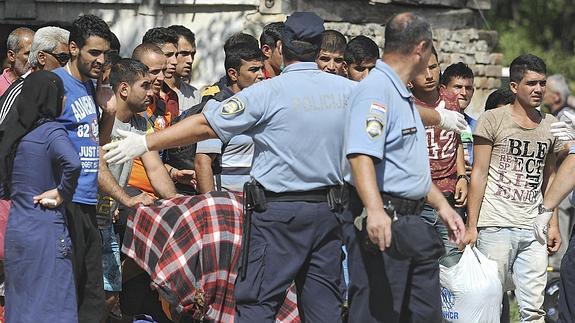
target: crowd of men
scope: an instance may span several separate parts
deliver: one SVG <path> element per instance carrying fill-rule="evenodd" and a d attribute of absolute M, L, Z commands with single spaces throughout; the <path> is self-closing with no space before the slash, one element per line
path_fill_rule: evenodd
<path fill-rule="evenodd" d="M 442 318 L 439 267 L 456 265 L 463 245 L 471 244 L 497 263 L 503 291 L 515 290 L 522 321 L 544 322 L 543 300 L 549 255 L 562 251 L 550 261 L 555 268 L 561 266 L 562 288 L 560 307 L 562 322 L 575 322 L 575 274 L 575 246 L 566 247 L 570 232 L 572 205 L 567 196 L 574 186 L 575 150 L 570 145 L 575 138 L 575 108 L 569 107 L 570 90 L 561 74 L 548 77 L 544 61 L 527 53 L 511 62 L 509 90 L 498 90 L 488 98 L 484 113 L 476 119 L 466 113 L 474 94 L 474 72 L 462 62 L 443 68 L 433 44 L 431 27 L 426 20 L 409 12 L 394 16 L 386 25 L 383 55 L 372 39 L 360 35 L 349 40 L 336 30 L 324 30 L 323 20 L 313 13 L 295 12 L 284 21 L 265 25 L 259 40 L 245 33 L 234 34 L 224 42 L 225 74 L 211 86 L 195 87 L 191 75 L 196 49 L 195 34 L 183 25 L 150 28 L 128 58 L 120 57 L 120 42 L 99 17 L 83 15 L 72 23 L 72 33 L 59 27 L 18 28 L 8 36 L 8 66 L 0 77 L 0 125 L 17 102 L 26 78 L 37 71 L 52 71 L 63 80 L 66 101 L 60 118 L 80 158 L 82 169 L 74 195 L 64 206 L 71 239 L 79 322 L 105 322 L 109 316 L 121 316 L 126 323 L 143 313 L 160 322 L 170 322 L 147 278 L 129 277 L 136 265 L 119 252 L 128 219 L 137 207 L 153 205 L 156 200 L 223 190 L 243 194 L 247 208 L 244 232 L 249 247 L 243 254 L 235 289 L 235 322 L 274 322 L 292 283 L 296 285 L 299 319 L 307 322 L 391 322 L 440 322 Z M 6 216 L 9 204 L 3 200 L 0 211 Z M 504 306 L 502 321 L 509 318 Z M 550 113 L 540 111 L 544 104 Z"/>

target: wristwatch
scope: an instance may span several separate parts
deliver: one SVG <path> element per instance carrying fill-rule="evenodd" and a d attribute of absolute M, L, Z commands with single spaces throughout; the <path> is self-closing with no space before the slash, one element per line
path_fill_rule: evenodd
<path fill-rule="evenodd" d="M 458 182 L 460 180 L 458 179 L 464 178 L 469 184 L 470 180 L 469 176 L 465 175 L 467 174 L 461 174 L 463 175 L 458 175 L 457 178 Z"/>
<path fill-rule="evenodd" d="M 553 212 L 553 209 L 546 208 L 543 204 L 542 202 L 540 205 L 539 203 L 538 209 L 538 213 L 539 215 L 544 213 Z"/>

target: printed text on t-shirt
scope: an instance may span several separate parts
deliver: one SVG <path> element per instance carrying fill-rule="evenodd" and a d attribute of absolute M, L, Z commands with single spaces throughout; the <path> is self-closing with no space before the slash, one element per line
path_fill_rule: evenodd
<path fill-rule="evenodd" d="M 537 195 L 540 190 L 543 172 L 545 164 L 545 159 L 549 150 L 549 143 L 537 141 L 526 141 L 508 138 L 505 147 L 506 151 L 500 157 L 497 173 L 498 174 L 497 183 L 498 189 L 494 195 L 516 202 L 535 202 Z"/>

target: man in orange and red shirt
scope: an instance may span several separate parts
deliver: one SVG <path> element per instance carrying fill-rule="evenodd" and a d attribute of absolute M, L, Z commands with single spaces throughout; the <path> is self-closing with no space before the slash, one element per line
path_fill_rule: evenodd
<path fill-rule="evenodd" d="M 443 192 L 452 207 L 463 207 L 466 203 L 468 178 L 465 171 L 463 148 L 459 135 L 453 131 L 447 131 L 435 126 L 426 126 L 430 166 L 433 183 Z M 459 111 L 459 105 L 456 96 L 451 94 L 439 87 L 440 71 L 437 52 L 433 49 L 430 59 L 424 72 L 417 76 L 411 83 L 415 104 L 421 107 L 435 109 L 443 106 L 449 110 Z M 431 206 L 426 204 L 422 215 L 429 224 L 433 225 L 441 236 L 448 254 L 457 251 L 457 246 L 448 241 L 447 230 L 442 222 L 438 220 L 437 212 Z M 442 263 L 448 266 L 454 264 L 453 258 L 443 257 Z"/>
<path fill-rule="evenodd" d="M 154 94 L 153 101 L 147 108 L 144 115 L 149 122 L 149 132 L 154 131 L 159 131 L 171 125 L 173 121 L 179 114 L 178 98 L 177 93 L 164 83 L 164 79 L 173 77 L 176 69 L 177 60 L 176 58 L 178 38 L 177 34 L 173 31 L 163 27 L 157 27 L 147 31 L 143 38 L 143 44 L 137 47 L 134 51 L 132 58 L 136 59 L 147 65 L 152 75 L 153 82 L 152 89 Z M 153 194 L 154 190 L 150 182 L 147 177 L 144 167 L 140 160 L 136 159 L 134 163 L 129 181 L 129 186 Z M 195 185 L 195 174 L 193 170 L 179 169 L 166 164 L 166 168 L 172 180 L 179 183 L 191 185 Z"/>

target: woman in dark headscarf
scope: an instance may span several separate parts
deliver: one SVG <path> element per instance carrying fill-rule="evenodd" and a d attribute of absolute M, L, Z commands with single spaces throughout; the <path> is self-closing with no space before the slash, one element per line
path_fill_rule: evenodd
<path fill-rule="evenodd" d="M 64 97 L 63 85 L 59 77 L 50 72 L 39 71 L 31 74 L 25 79 L 18 101 L 0 127 L 0 166 L 1 192 L 12 200 L 5 237 L 5 316 L 6 322 L 77 322 L 76 294 L 71 259 L 71 244 L 65 221 L 63 201 L 69 201 L 76 187 L 81 168 L 79 158 L 63 126 L 53 120 L 61 114 Z"/>

